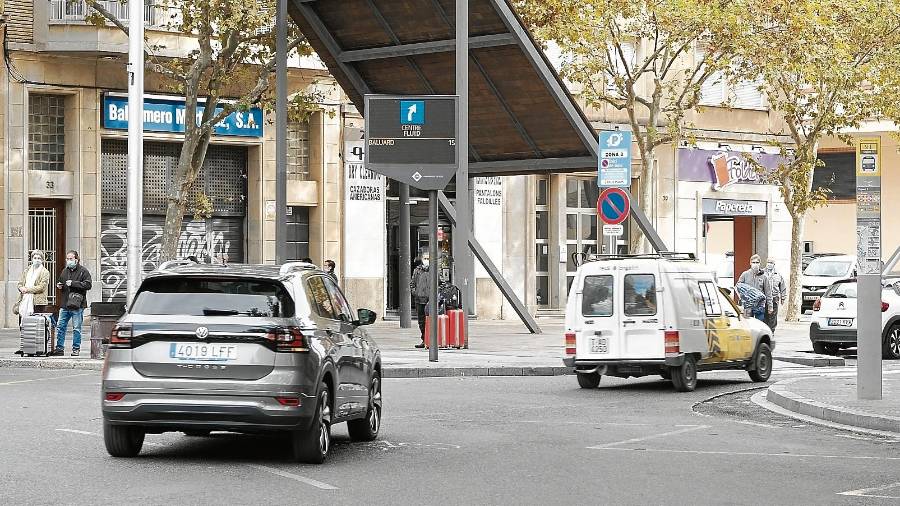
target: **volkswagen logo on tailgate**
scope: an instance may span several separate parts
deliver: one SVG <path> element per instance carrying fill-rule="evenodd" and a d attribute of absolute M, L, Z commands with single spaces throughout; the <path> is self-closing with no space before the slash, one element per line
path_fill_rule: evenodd
<path fill-rule="evenodd" d="M 197 338 L 200 339 L 204 339 L 208 337 L 209 335 L 209 329 L 206 327 L 198 327 L 195 333 Z"/>

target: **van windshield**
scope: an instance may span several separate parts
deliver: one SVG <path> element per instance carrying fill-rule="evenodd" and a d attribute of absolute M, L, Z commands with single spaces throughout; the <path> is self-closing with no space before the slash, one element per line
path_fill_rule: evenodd
<path fill-rule="evenodd" d="M 613 312 L 613 277 L 609 275 L 604 275 L 600 276 L 589 276 L 585 277 L 582 295 L 582 312 L 584 316 L 612 316 Z"/>
<path fill-rule="evenodd" d="M 149 315 L 229 316 L 266 317 L 288 317 L 294 315 L 294 307 L 292 299 L 283 286 L 276 282 L 252 279 L 212 279 L 208 277 L 162 277 L 145 281 L 131 308 L 131 313 Z"/>
<path fill-rule="evenodd" d="M 811 262 L 804 271 L 805 275 L 813 276 L 834 277 L 843 277 L 850 275 L 851 261 L 845 261 L 830 260 L 820 259 L 816 259 Z"/>
<path fill-rule="evenodd" d="M 624 277 L 624 313 L 628 316 L 651 316 L 656 314 L 657 310 L 657 306 L 655 282 L 655 276 L 651 274 L 629 274 Z"/>

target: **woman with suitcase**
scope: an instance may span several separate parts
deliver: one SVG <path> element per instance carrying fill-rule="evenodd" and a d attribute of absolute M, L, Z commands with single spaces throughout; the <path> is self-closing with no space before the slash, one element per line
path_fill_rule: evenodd
<path fill-rule="evenodd" d="M 23 318 L 36 313 L 43 313 L 48 302 L 48 290 L 50 274 L 44 265 L 44 252 L 36 249 L 31 256 L 31 262 L 29 266 L 23 273 L 18 284 L 20 295 L 13 309 L 14 313 L 18 315 L 20 326 Z M 21 350 L 16 354 L 22 354 Z"/>

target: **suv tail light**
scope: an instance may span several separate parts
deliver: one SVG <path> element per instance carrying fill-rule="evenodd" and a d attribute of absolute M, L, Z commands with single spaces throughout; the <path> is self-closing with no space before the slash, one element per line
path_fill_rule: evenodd
<path fill-rule="evenodd" d="M 567 332 L 565 335 L 565 351 L 566 355 L 576 355 L 576 334 L 573 332 Z"/>
<path fill-rule="evenodd" d="M 821 308 L 821 298 L 820 298 L 816 300 L 813 305 L 813 311 L 819 311 Z"/>
<path fill-rule="evenodd" d="M 110 336 L 110 347 L 115 348 L 131 348 L 131 340 L 133 336 L 133 327 L 129 322 L 124 324 L 117 324 L 114 328 Z"/>
<path fill-rule="evenodd" d="M 888 302 L 882 301 L 881 304 L 881 312 L 886 312 L 889 308 L 890 306 Z"/>
<path fill-rule="evenodd" d="M 305 337 L 299 328 L 295 327 L 288 327 L 286 328 L 281 328 L 269 331 L 266 335 L 267 340 L 276 344 L 276 351 L 287 352 L 309 352 L 308 344 Z"/>
<path fill-rule="evenodd" d="M 680 352 L 680 337 L 678 331 L 664 331 L 665 352 L 667 356 L 678 355 Z"/>

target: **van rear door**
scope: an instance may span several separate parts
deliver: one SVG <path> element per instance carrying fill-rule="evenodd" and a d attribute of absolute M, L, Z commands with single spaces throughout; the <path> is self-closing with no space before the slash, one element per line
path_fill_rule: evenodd
<path fill-rule="evenodd" d="M 658 297 L 657 289 L 659 279 L 655 273 L 627 272 L 621 278 L 621 295 L 617 298 L 621 303 L 621 358 L 648 359 L 665 358 L 665 346 L 662 319 L 663 312 L 662 303 L 663 297 Z"/>
<path fill-rule="evenodd" d="M 610 359 L 619 358 L 619 316 L 620 312 L 615 303 L 617 292 L 615 270 L 610 269 L 597 274 L 586 275 L 583 279 L 581 297 L 578 298 L 578 307 L 572 309 L 577 313 L 573 319 L 583 322 L 576 341 L 576 358 L 581 359 Z"/>

